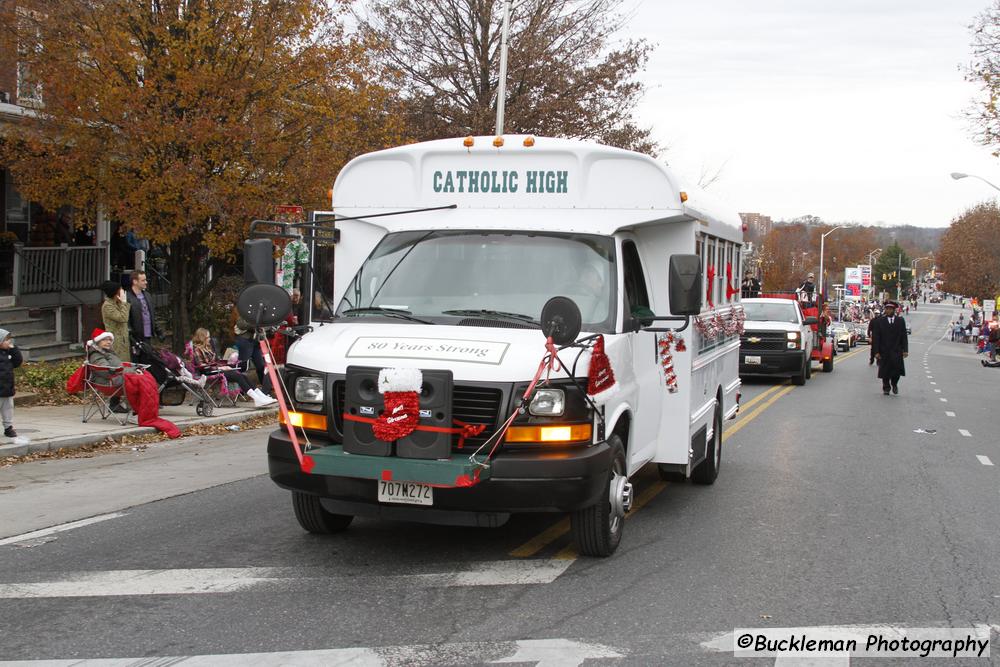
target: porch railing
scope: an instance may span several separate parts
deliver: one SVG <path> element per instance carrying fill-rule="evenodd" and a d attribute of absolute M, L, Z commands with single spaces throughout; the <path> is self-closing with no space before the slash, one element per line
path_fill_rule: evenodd
<path fill-rule="evenodd" d="M 108 276 L 110 267 L 109 249 L 107 245 L 80 247 L 59 246 L 55 247 L 26 247 L 15 243 L 13 291 L 15 297 L 51 293 L 67 293 L 80 301 L 74 292 L 99 289 Z"/>

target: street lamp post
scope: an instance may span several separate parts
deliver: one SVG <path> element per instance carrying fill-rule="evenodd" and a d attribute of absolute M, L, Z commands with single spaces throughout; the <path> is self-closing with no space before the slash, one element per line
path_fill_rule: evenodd
<path fill-rule="evenodd" d="M 824 286 L 825 282 L 824 277 L 824 245 L 826 236 L 827 236 L 840 229 L 844 228 L 846 226 L 838 226 L 821 235 L 820 264 L 820 291 L 819 289 L 820 294 L 825 296 Z"/>
<path fill-rule="evenodd" d="M 954 180 L 958 180 L 970 177 L 975 178 L 982 181 L 996 190 L 1000 191 L 1000 187 L 994 184 L 979 176 L 971 174 L 967 174 L 959 172 L 952 172 L 951 176 Z"/>

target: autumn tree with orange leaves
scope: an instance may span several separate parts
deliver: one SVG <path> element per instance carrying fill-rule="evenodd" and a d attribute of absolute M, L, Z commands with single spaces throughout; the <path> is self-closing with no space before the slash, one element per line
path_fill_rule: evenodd
<path fill-rule="evenodd" d="M 995 201 L 982 203 L 968 210 L 953 221 L 941 240 L 940 249 L 936 257 L 938 268 L 944 272 L 946 279 L 943 287 L 946 291 L 973 297 L 992 299 L 1000 293 L 1000 208 Z"/>
<path fill-rule="evenodd" d="M 330 187 L 339 168 L 354 155 L 400 142 L 402 129 L 391 110 L 393 101 L 372 58 L 372 46 L 346 34 L 342 22 L 347 0 L 148 0 L 64 0 L 56 5 L 42 0 L 3 4 L 0 34 L 40 90 L 43 104 L 36 116 L 5 135 L 0 151 L 24 195 L 51 209 L 68 204 L 78 210 L 77 221 L 95 220 L 99 210 L 153 243 L 167 246 L 175 344 L 192 330 L 189 313 L 208 294 L 207 265 L 233 255 L 246 235 L 251 219 L 270 216 L 276 204 L 292 202 L 311 208 L 328 207 Z"/>

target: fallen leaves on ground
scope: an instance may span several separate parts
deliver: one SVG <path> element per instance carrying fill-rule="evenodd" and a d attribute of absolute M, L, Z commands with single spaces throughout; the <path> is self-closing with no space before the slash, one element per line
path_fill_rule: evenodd
<path fill-rule="evenodd" d="M 158 432 L 149 434 L 119 436 L 106 438 L 101 442 L 74 448 L 66 448 L 53 451 L 36 452 L 21 456 L 0 457 L 0 469 L 22 463 L 58 459 L 91 458 L 97 455 L 133 450 L 140 452 L 145 451 L 151 443 L 170 440 L 165 434 Z M 272 427 L 277 424 L 277 415 L 269 414 L 250 418 L 245 420 L 219 424 L 195 424 L 182 432 L 181 437 L 223 435 L 231 432 L 226 428 L 236 422 L 240 427 L 240 432 L 267 427 Z"/>

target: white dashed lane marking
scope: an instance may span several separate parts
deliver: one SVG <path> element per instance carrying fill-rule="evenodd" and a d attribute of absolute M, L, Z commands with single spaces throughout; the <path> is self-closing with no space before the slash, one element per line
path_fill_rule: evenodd
<path fill-rule="evenodd" d="M 972 437 L 971 433 L 968 430 L 964 429 L 959 429 L 959 432 L 962 436 L 967 437 Z"/>
<path fill-rule="evenodd" d="M 949 417 L 954 417 L 956 416 L 955 412 L 951 411 L 946 411 L 945 414 Z"/>
<path fill-rule="evenodd" d="M 985 466 L 992 466 L 994 465 L 990 459 L 986 456 L 982 455 L 976 455 L 980 463 Z"/>
<path fill-rule="evenodd" d="M 938 399 L 942 402 L 948 402 L 948 399 L 942 397 L 942 398 Z"/>

